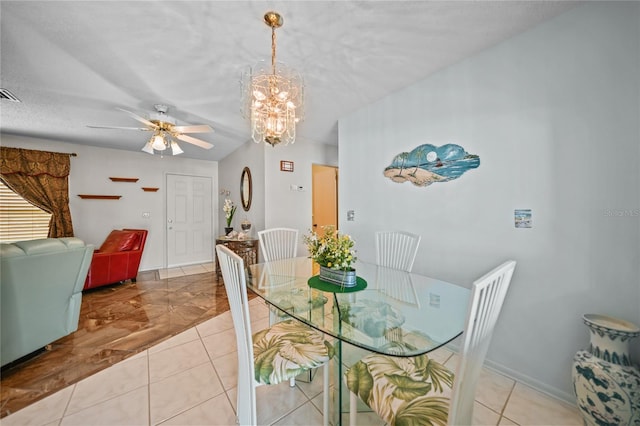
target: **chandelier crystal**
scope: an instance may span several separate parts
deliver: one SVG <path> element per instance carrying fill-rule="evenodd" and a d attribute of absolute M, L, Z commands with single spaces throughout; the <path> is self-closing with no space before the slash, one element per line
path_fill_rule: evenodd
<path fill-rule="evenodd" d="M 273 146 L 280 144 L 286 145 L 295 142 L 296 134 L 296 125 L 303 117 L 304 82 L 300 73 L 276 60 L 276 40 L 275 29 L 281 27 L 283 23 L 282 17 L 277 12 L 267 12 L 264 17 L 264 21 L 272 30 L 272 48 L 271 65 L 264 61 L 259 61 L 256 65 L 248 67 L 242 76 L 241 84 L 243 101 L 242 110 L 243 118 L 250 118 L 252 139 L 255 143 L 265 142 Z"/>

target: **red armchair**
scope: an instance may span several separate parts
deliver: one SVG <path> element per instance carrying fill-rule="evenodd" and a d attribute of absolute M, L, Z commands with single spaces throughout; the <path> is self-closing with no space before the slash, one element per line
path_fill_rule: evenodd
<path fill-rule="evenodd" d="M 98 250 L 94 251 L 92 260 L 86 280 L 83 289 L 85 290 L 101 286 L 120 282 L 130 279 L 135 282 L 145 243 L 148 231 L 143 229 L 125 229 L 121 230 L 113 230 L 106 239 Z"/>

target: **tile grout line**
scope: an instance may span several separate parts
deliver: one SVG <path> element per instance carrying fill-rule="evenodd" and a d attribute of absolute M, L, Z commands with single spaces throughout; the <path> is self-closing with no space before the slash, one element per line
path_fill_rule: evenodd
<path fill-rule="evenodd" d="M 505 416 L 504 417 L 504 413 L 506 410 L 507 406 L 518 382 L 519 381 L 515 380 L 511 388 L 503 406 L 501 410 L 498 422 L 499 425 L 503 418 L 507 419 L 515 424 L 519 424 L 518 423 L 512 420 Z"/>
<path fill-rule="evenodd" d="M 212 357 L 202 339 L 203 339 L 202 335 L 201 335 L 199 330 L 195 327 L 199 338 L 206 352 L 212 367 L 217 378 L 222 388 L 222 392 L 223 392 L 233 411 L 236 416 L 237 421 L 237 408 L 235 408 L 229 396 L 228 391 L 225 387 L 223 382 L 212 358 Z M 236 387 L 237 389 L 237 384 Z"/>
<path fill-rule="evenodd" d="M 60 424 L 64 418 L 65 418 L 71 401 L 76 391 L 77 387 L 77 383 L 72 384 L 73 388 L 69 397 L 65 405 L 62 415 L 58 420 L 58 424 Z"/>
<path fill-rule="evenodd" d="M 223 380 L 222 380 L 213 360 L 211 355 L 208 350 L 206 345 L 204 344 L 203 337 L 197 327 L 194 327 L 206 352 L 212 366 L 220 384 L 223 392 L 228 403 L 229 403 L 234 414 L 237 423 L 238 419 L 237 406 L 236 408 L 230 398 L 229 391 L 225 387 Z M 237 390 L 237 383 L 236 388 Z"/>
<path fill-rule="evenodd" d="M 302 393 L 307 399 L 306 401 L 292 409 L 282 415 L 269 424 L 271 426 L 273 426 L 280 421 L 284 419 L 290 415 L 297 410 L 304 406 L 305 404 L 310 403 L 310 401 L 305 394 L 297 385 L 293 387 L 297 390 L 297 391 Z M 315 408 L 312 403 L 310 404 Z M 270 386 L 268 385 L 263 385 L 266 386 Z M 285 382 L 280 382 L 283 383 Z"/>

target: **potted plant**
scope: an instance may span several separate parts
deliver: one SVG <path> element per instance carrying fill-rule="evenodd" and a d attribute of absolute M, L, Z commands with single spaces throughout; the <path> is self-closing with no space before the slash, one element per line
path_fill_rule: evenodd
<path fill-rule="evenodd" d="M 233 231 L 233 227 L 231 227 L 231 223 L 237 207 L 229 198 L 226 198 L 224 203 L 223 210 L 224 211 L 226 220 L 225 235 L 227 235 Z"/>
<path fill-rule="evenodd" d="M 347 287 L 352 287 L 356 285 L 356 273 L 352 265 L 357 259 L 354 248 L 355 243 L 349 235 L 339 233 L 334 226 L 326 226 L 321 228 L 324 233 L 321 237 L 313 231 L 303 237 L 311 258 L 313 260 L 320 265 L 320 279 L 335 284 Z"/>

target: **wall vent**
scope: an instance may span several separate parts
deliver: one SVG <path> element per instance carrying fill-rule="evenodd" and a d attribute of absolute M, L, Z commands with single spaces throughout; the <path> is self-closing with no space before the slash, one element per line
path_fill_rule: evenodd
<path fill-rule="evenodd" d="M 14 102 L 21 102 L 21 100 L 17 98 L 14 94 L 9 91 L 8 89 L 0 88 L 0 99 L 7 100 Z"/>

